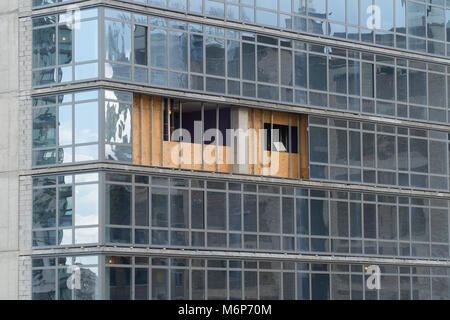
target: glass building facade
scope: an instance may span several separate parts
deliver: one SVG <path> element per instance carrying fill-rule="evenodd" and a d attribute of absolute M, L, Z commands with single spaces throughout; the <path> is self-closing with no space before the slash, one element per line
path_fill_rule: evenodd
<path fill-rule="evenodd" d="M 450 226 L 449 222 L 450 178 L 450 45 L 447 38 L 450 1 L 421 0 L 118 0 L 105 7 L 102 3 L 86 6 L 83 1 L 32 0 L 32 102 L 29 108 L 32 119 L 31 142 L 32 165 L 31 274 L 31 299 L 83 300 L 106 299 L 164 300 L 169 299 L 353 300 L 450 299 Z M 370 289 L 368 268 L 375 265 L 381 273 L 379 289 Z"/>

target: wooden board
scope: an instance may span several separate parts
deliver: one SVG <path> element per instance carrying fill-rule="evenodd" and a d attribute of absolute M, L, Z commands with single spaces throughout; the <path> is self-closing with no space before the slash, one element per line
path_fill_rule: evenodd
<path fill-rule="evenodd" d="M 151 126 L 152 134 L 151 140 L 152 150 L 152 166 L 161 166 L 161 157 L 162 149 L 161 145 L 162 141 L 162 116 L 161 105 L 162 99 L 159 97 L 153 97 L 153 111 L 152 128 Z"/>
<path fill-rule="evenodd" d="M 273 123 L 275 124 L 289 126 L 289 118 L 290 114 L 289 113 L 279 112 L 273 112 Z M 270 123 L 270 117 L 267 122 L 265 118 L 265 122 L 267 123 Z"/>
<path fill-rule="evenodd" d="M 142 98 L 142 116 L 141 114 L 142 122 L 142 164 L 147 166 L 151 165 L 150 158 L 151 160 L 151 138 L 152 134 L 151 115 L 151 97 L 144 95 Z"/>
<path fill-rule="evenodd" d="M 181 164 L 180 159 L 181 161 L 180 153 L 181 155 L 180 143 L 178 142 L 174 142 L 164 141 L 164 162 L 163 167 L 174 168 L 180 168 Z"/>
<path fill-rule="evenodd" d="M 230 173 L 232 172 L 232 165 L 230 164 L 231 154 L 232 151 L 230 147 L 226 146 L 219 146 L 218 149 L 218 170 L 219 172 Z"/>
<path fill-rule="evenodd" d="M 307 130 L 308 122 L 307 115 L 301 115 L 300 118 L 300 169 L 301 173 L 300 175 L 301 179 L 309 179 L 308 160 L 308 145 Z"/>
<path fill-rule="evenodd" d="M 261 175 L 262 173 L 262 143 L 261 141 L 262 139 L 260 130 L 262 129 L 262 110 L 254 109 L 255 118 L 254 125 L 255 132 L 256 136 L 256 138 L 254 142 L 256 144 L 256 148 L 254 148 L 256 151 L 255 160 L 256 162 L 254 168 L 254 174 L 257 175 Z"/>

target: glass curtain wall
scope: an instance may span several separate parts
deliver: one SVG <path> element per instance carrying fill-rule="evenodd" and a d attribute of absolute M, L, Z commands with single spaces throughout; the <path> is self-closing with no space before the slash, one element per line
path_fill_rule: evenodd
<path fill-rule="evenodd" d="M 32 273 L 33 277 L 32 296 L 34 300 L 91 300 L 101 298 L 115 300 L 190 300 L 250 300 L 332 300 L 440 300 L 449 299 L 449 268 L 387 265 L 381 266 L 381 290 L 371 290 L 366 287 L 368 276 L 365 272 L 366 266 L 358 264 L 326 264 L 302 262 L 287 262 L 264 260 L 260 261 L 236 259 L 200 259 L 185 257 L 177 257 L 98 255 L 100 256 L 69 256 L 41 257 L 32 259 Z M 77 286 L 77 281 L 81 282 L 81 290 Z M 102 287 L 102 295 L 98 294 Z"/>
<path fill-rule="evenodd" d="M 134 3 L 160 8 L 165 8 L 190 14 L 194 16 L 199 15 L 223 20 L 297 32 L 318 35 L 364 43 L 419 52 L 439 56 L 449 56 L 449 39 L 447 35 L 449 29 L 450 7 L 449 3 L 441 0 L 435 1 L 405 0 L 277 0 L 268 1 L 261 0 L 124 0 Z M 33 0 L 33 6 L 37 8 L 54 4 L 68 2 L 59 0 Z"/>

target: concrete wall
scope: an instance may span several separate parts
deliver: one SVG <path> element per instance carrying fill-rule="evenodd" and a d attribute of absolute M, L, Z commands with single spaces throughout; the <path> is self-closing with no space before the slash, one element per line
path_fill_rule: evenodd
<path fill-rule="evenodd" d="M 19 132 L 19 106 L 18 51 L 18 38 L 19 31 L 18 26 L 19 6 L 17 0 L 1 0 L 0 5 L 0 111 L 0 128 L 3 133 L 0 140 L 0 299 L 18 299 L 18 218 L 19 188 L 19 165 L 18 156 L 19 140 L 18 136 Z"/>

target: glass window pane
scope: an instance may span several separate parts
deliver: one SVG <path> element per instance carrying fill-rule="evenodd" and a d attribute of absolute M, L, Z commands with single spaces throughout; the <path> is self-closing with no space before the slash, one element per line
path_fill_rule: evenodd
<path fill-rule="evenodd" d="M 62 65 L 71 63 L 72 61 L 72 30 L 66 25 L 61 25 L 58 27 L 59 37 L 58 43 L 59 47 L 58 60 L 58 64 Z"/>
<path fill-rule="evenodd" d="M 160 269 L 154 269 L 153 267 L 152 272 L 152 299 L 155 300 L 167 300 L 168 298 L 168 270 Z"/>
<path fill-rule="evenodd" d="M 256 196 L 252 195 L 244 195 L 244 231 L 256 232 L 257 230 L 257 205 Z"/>
<path fill-rule="evenodd" d="M 208 278 L 208 300 L 223 300 L 227 298 L 227 276 L 226 271 L 212 270 L 207 270 Z"/>
<path fill-rule="evenodd" d="M 362 237 L 362 216 L 361 211 L 362 211 L 360 203 L 351 203 L 350 206 L 350 235 L 351 237 L 360 238 Z"/>
<path fill-rule="evenodd" d="M 191 217 L 192 221 L 191 223 L 191 227 L 195 229 L 204 229 L 205 225 L 204 224 L 204 192 L 202 191 L 196 191 L 192 190 L 191 193 Z"/>
<path fill-rule="evenodd" d="M 259 196 L 259 232 L 280 233 L 280 197 Z"/>
<path fill-rule="evenodd" d="M 376 220 L 376 210 L 375 205 L 371 204 L 364 204 L 364 237 L 366 238 L 370 238 L 375 239 L 376 237 L 376 229 L 377 225 Z"/>
<path fill-rule="evenodd" d="M 85 21 L 78 23 L 75 29 L 75 62 L 80 62 L 94 60 L 98 60 L 98 24 L 97 20 L 92 20 L 88 21 Z M 122 37 L 126 34 L 122 33 L 120 35 L 114 34 L 115 39 L 119 39 L 117 38 Z M 108 32 L 107 37 L 112 36 Z"/>
<path fill-rule="evenodd" d="M 328 133 L 326 128 L 310 127 L 310 158 L 312 162 L 328 163 Z"/>
<path fill-rule="evenodd" d="M 169 31 L 169 67 L 174 70 L 183 71 L 187 71 L 187 66 L 188 62 L 187 58 L 188 54 L 187 55 L 188 46 L 187 41 L 188 43 L 187 33 L 181 32 Z"/>
<path fill-rule="evenodd" d="M 58 122 L 59 130 L 58 135 L 59 133 L 59 145 L 69 145 L 73 143 L 72 138 L 72 106 L 70 105 L 59 106 L 59 117 Z"/>
<path fill-rule="evenodd" d="M 383 99 L 394 100 L 395 81 L 394 72 L 394 67 L 384 66 L 377 66 L 376 70 L 377 92 L 377 98 Z"/>
<path fill-rule="evenodd" d="M 224 205 L 226 202 L 226 194 L 218 192 L 207 192 L 207 210 L 208 216 L 207 214 L 208 229 L 215 230 L 226 230 L 226 208 Z"/>
<path fill-rule="evenodd" d="M 171 200 L 170 204 L 171 216 L 171 227 L 176 228 L 189 228 L 189 190 L 181 190 L 171 189 Z"/>
<path fill-rule="evenodd" d="M 147 27 L 136 25 L 134 27 L 134 60 L 136 64 L 143 65 L 147 66 Z"/>
<path fill-rule="evenodd" d="M 426 11 L 426 5 L 408 1 L 408 33 L 411 35 L 425 37 L 425 31 Z"/>
<path fill-rule="evenodd" d="M 328 201 L 322 200 L 311 200 L 311 235 L 328 236 L 329 234 L 329 226 L 328 205 Z"/>
<path fill-rule="evenodd" d="M 413 241 L 429 241 L 429 216 L 428 209 L 424 208 L 413 207 L 411 210 L 411 237 Z"/>
<path fill-rule="evenodd" d="M 154 67 L 158 67 L 167 68 L 167 31 L 162 29 L 152 28 L 151 31 L 150 45 L 151 59 L 151 65 Z"/>
<path fill-rule="evenodd" d="M 397 239 L 397 209 L 395 206 L 379 205 L 378 208 L 378 222 L 379 238 L 383 239 L 392 240 Z"/>
<path fill-rule="evenodd" d="M 105 103 L 105 142 L 121 143 L 128 144 L 132 143 L 131 132 L 132 121 L 131 118 L 131 105 L 122 103 L 107 101 Z"/>
<path fill-rule="evenodd" d="M 309 85 L 310 89 L 326 91 L 327 89 L 327 60 L 325 56 L 321 56 L 309 54 Z"/>
<path fill-rule="evenodd" d="M 369 63 L 362 63 L 362 95 L 366 97 L 370 97 L 373 98 L 374 96 L 374 65 Z"/>
<path fill-rule="evenodd" d="M 189 298 L 189 270 L 177 269 L 173 270 L 171 270 L 171 300 L 188 300 Z"/>
<path fill-rule="evenodd" d="M 240 76 L 240 42 L 236 41 L 229 40 L 227 41 L 227 45 L 228 73 L 228 77 L 239 78 Z"/>
<path fill-rule="evenodd" d="M 259 272 L 259 292 L 261 300 L 279 300 L 281 297 L 281 274 L 278 272 Z"/>
<path fill-rule="evenodd" d="M 434 141 L 430 141 L 429 143 L 430 147 L 430 155 L 432 155 L 432 157 L 430 157 L 430 171 L 431 173 L 440 174 L 447 174 L 447 162 L 448 164 L 447 157 L 448 154 L 447 149 L 447 144 L 443 142 Z"/>
<path fill-rule="evenodd" d="M 148 226 L 149 224 L 149 188 L 147 187 L 140 187 L 136 186 L 135 189 L 135 224 L 139 226 Z"/>
<path fill-rule="evenodd" d="M 107 267 L 106 270 L 106 291 L 107 299 L 112 300 L 131 300 L 131 268 L 127 268 Z"/>
<path fill-rule="evenodd" d="M 409 93 L 410 103 L 420 104 L 425 105 L 427 104 L 427 92 L 426 87 L 427 89 L 426 73 L 421 71 L 409 70 Z"/>
<path fill-rule="evenodd" d="M 75 143 L 79 143 L 98 142 L 98 102 L 91 102 L 87 103 L 75 104 Z"/>
<path fill-rule="evenodd" d="M 50 27 L 41 29 L 33 30 L 33 68 L 52 66 L 56 64 L 56 27 Z"/>
<path fill-rule="evenodd" d="M 394 136 L 381 135 L 377 135 L 377 160 L 378 168 L 394 170 L 396 169 L 396 140 Z"/>
<path fill-rule="evenodd" d="M 98 243 L 99 239 L 99 229 L 98 227 L 96 228 L 76 228 L 75 231 L 75 244 L 94 244 Z"/>
<path fill-rule="evenodd" d="M 297 234 L 308 235 L 309 233 L 309 211 L 308 200 L 306 199 L 296 199 L 296 210 Z"/>
<path fill-rule="evenodd" d="M 72 226 L 73 199 L 72 196 L 72 187 L 63 187 L 58 189 L 59 194 L 58 207 L 59 227 L 64 226 L 64 227 L 68 226 Z"/>
<path fill-rule="evenodd" d="M 306 53 L 300 52 L 295 52 L 295 86 L 297 87 L 306 88 L 307 68 L 307 60 Z"/>
<path fill-rule="evenodd" d="M 329 130 L 330 136 L 329 135 L 330 143 L 330 163 L 337 164 L 347 165 L 348 161 L 348 156 L 347 135 L 347 131 L 343 130 L 331 129 Z"/>
<path fill-rule="evenodd" d="M 241 195 L 239 194 L 230 193 L 229 196 L 229 203 L 228 201 L 229 209 L 229 226 L 230 230 L 237 231 L 241 231 L 242 227 L 241 219 L 242 219 L 241 199 Z"/>
<path fill-rule="evenodd" d="M 330 214 L 331 236 L 338 237 L 348 237 L 349 233 L 348 216 L 348 204 L 345 202 L 340 202 L 330 201 Z"/>
<path fill-rule="evenodd" d="M 191 72 L 203 73 L 203 36 L 194 34 L 191 34 L 190 43 L 190 68 Z"/>
<path fill-rule="evenodd" d="M 90 185 L 75 185 L 75 226 L 93 225 L 97 225 L 99 220 L 98 213 L 98 184 L 94 184 Z"/>
<path fill-rule="evenodd" d="M 146 269 L 135 269 L 135 275 L 134 279 L 135 283 L 135 300 L 147 300 L 148 298 L 148 270 Z"/>
<path fill-rule="evenodd" d="M 56 270 L 32 270 L 32 300 L 56 300 L 56 278 L 55 274 Z"/>
<path fill-rule="evenodd" d="M 420 139 L 410 139 L 410 153 L 411 171 L 427 173 L 428 171 L 428 141 Z"/>
<path fill-rule="evenodd" d="M 282 233 L 287 234 L 293 234 L 295 225 L 294 220 L 294 199 L 290 198 L 283 198 L 282 201 L 282 224 L 283 226 Z"/>
<path fill-rule="evenodd" d="M 131 63 L 131 25 L 127 23 L 121 22 L 110 21 L 106 20 L 105 23 L 105 52 L 107 60 Z"/>
<path fill-rule="evenodd" d="M 428 88 L 429 104 L 432 106 L 444 107 L 446 106 L 446 102 L 445 95 L 446 97 L 445 88 L 445 76 L 440 74 L 428 73 Z"/>
<path fill-rule="evenodd" d="M 278 53 L 278 49 L 262 46 L 258 46 L 258 50 L 257 52 L 258 58 L 257 62 L 258 64 L 257 68 L 258 72 L 258 81 L 262 82 L 266 82 L 275 84 L 279 83 L 278 74 L 278 60 L 279 62 Z"/>
<path fill-rule="evenodd" d="M 225 40 L 217 38 L 206 37 L 205 41 L 206 51 L 206 73 L 212 75 L 225 76 Z"/>
<path fill-rule="evenodd" d="M 33 228 L 47 228 L 56 226 L 56 188 L 47 188 L 45 189 L 35 189 L 33 192 Z"/>
<path fill-rule="evenodd" d="M 347 64 L 345 59 L 341 59 L 330 57 L 329 62 L 329 84 L 330 88 L 329 89 L 331 92 L 342 93 L 344 94 L 347 93 Z"/>
<path fill-rule="evenodd" d="M 330 282 L 329 275 L 327 274 L 312 274 L 311 276 L 312 298 L 314 300 L 329 300 L 330 298 Z"/>
<path fill-rule="evenodd" d="M 447 210 L 431 209 L 430 215 L 431 233 L 431 241 L 434 242 L 448 243 L 449 238 L 448 225 L 448 214 Z"/>
<path fill-rule="evenodd" d="M 119 185 L 106 185 L 105 207 L 106 215 L 106 223 L 114 225 L 131 225 L 131 186 Z"/>
<path fill-rule="evenodd" d="M 51 147 L 56 145 L 56 107 L 50 107 L 48 108 L 42 108 L 33 110 L 33 147 Z"/>
<path fill-rule="evenodd" d="M 255 80 L 255 45 L 253 44 L 246 43 L 242 43 L 242 60 L 243 72 L 242 76 L 244 80 Z"/>
<path fill-rule="evenodd" d="M 168 189 L 160 188 L 152 188 L 152 226 L 157 227 L 168 227 Z"/>

